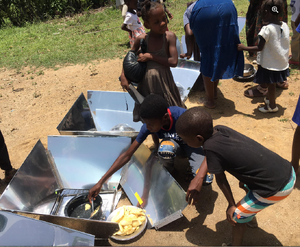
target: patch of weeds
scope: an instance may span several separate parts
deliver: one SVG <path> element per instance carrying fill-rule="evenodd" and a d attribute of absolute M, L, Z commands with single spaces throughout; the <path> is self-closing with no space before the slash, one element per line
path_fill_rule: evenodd
<path fill-rule="evenodd" d="M 25 76 L 23 72 L 21 75 L 21 77 L 24 77 Z"/>
<path fill-rule="evenodd" d="M 96 69 L 94 64 L 93 64 L 88 67 L 91 72 L 90 76 L 94 76 L 98 74 L 97 71 L 97 69 Z"/>
<path fill-rule="evenodd" d="M 54 68 L 54 71 L 56 71 L 60 68 Z"/>
<path fill-rule="evenodd" d="M 294 96 L 294 92 L 290 91 L 292 92 L 289 92 L 289 94 L 290 96 Z"/>
<path fill-rule="evenodd" d="M 252 115 L 248 114 L 243 114 L 243 117 L 250 117 Z"/>
<path fill-rule="evenodd" d="M 2 94 L 0 94 L 0 99 L 2 96 Z"/>
<path fill-rule="evenodd" d="M 32 85 L 37 85 L 37 82 L 32 82 Z"/>
<path fill-rule="evenodd" d="M 34 77 L 32 76 L 30 76 L 30 79 L 34 79 Z"/>
<path fill-rule="evenodd" d="M 33 71 L 29 71 L 31 70 L 27 71 L 27 74 L 29 74 L 33 73 Z"/>
<path fill-rule="evenodd" d="M 0 88 L 3 89 L 4 89 L 2 85 Z"/>
<path fill-rule="evenodd" d="M 220 82 L 219 81 L 218 86 L 221 86 L 223 84 Z"/>
<path fill-rule="evenodd" d="M 40 93 L 36 91 L 35 91 L 33 95 L 34 98 L 37 98 L 41 96 L 41 93 Z"/>
<path fill-rule="evenodd" d="M 281 118 L 283 119 L 279 119 L 278 121 L 283 122 L 288 122 L 290 120 L 287 118 Z"/>
<path fill-rule="evenodd" d="M 44 75 L 44 71 L 42 70 L 41 70 L 36 74 L 39 75 L 37 76 Z"/>

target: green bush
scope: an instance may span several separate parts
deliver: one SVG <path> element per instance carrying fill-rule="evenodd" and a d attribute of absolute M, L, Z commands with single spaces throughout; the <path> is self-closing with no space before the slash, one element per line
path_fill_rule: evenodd
<path fill-rule="evenodd" d="M 53 18 L 56 16 L 63 17 L 61 16 L 69 15 L 82 12 L 91 8 L 97 8 L 105 5 L 109 0 L 2 0 L 0 3 L 0 27 L 4 25 L 6 18 L 15 26 L 23 26 L 28 22 L 41 21 L 49 19 L 49 17 Z"/>

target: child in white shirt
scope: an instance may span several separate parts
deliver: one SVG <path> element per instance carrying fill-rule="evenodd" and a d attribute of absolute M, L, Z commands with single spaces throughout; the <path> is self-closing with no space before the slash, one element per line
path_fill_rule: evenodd
<path fill-rule="evenodd" d="M 145 29 L 144 29 L 143 25 L 139 19 L 137 15 L 136 8 L 137 10 L 137 0 L 125 0 L 125 4 L 128 6 L 128 10 L 127 12 L 123 23 L 121 29 L 129 33 L 130 47 L 132 47 L 136 38 L 137 37 L 141 34 L 145 33 Z"/>
<path fill-rule="evenodd" d="M 264 98 L 265 106 L 257 109 L 263 113 L 276 112 L 279 110 L 275 103 L 276 95 L 276 84 L 287 80 L 289 73 L 289 30 L 288 25 L 284 22 L 279 21 L 279 16 L 283 8 L 283 4 L 282 0 L 266 0 L 262 5 L 262 17 L 264 22 L 268 23 L 268 25 L 263 26 L 259 34 L 259 45 L 247 47 L 241 44 L 238 45 L 238 50 L 254 51 L 259 51 L 257 59 L 258 63 L 258 70 L 254 82 L 260 84 L 268 84 L 268 92 L 267 97 Z"/>

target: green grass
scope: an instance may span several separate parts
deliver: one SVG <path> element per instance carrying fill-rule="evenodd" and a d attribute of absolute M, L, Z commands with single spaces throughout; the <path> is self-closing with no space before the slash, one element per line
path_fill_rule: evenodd
<path fill-rule="evenodd" d="M 6 68 L 19 70 L 26 66 L 32 68 L 33 72 L 36 68 L 57 68 L 70 64 L 85 64 L 95 60 L 118 58 L 122 58 L 127 52 L 129 48 L 128 43 L 128 34 L 120 29 L 123 21 L 120 10 L 111 7 L 107 7 L 102 11 L 93 11 L 71 17 L 59 19 L 54 19 L 45 23 L 41 23 L 29 24 L 24 27 L 15 27 L 8 25 L 0 30 L 0 68 Z M 187 1 L 179 0 L 169 0 L 167 6 L 174 17 L 169 24 L 169 29 L 175 33 L 179 39 L 184 35 L 182 16 L 186 8 Z M 234 0 L 239 16 L 245 16 L 249 4 L 248 0 Z M 240 40 L 245 41 L 245 31 L 242 31 Z M 91 66 L 91 73 L 93 69 Z"/>

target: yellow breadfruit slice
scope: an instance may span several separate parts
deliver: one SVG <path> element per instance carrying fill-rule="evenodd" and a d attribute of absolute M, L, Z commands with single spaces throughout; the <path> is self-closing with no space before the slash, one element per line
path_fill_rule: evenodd
<path fill-rule="evenodd" d="M 125 218 L 124 220 L 124 218 L 118 223 L 123 226 L 127 226 L 132 224 L 132 220 Z"/>
<path fill-rule="evenodd" d="M 91 205 L 87 203 L 85 205 L 85 211 L 89 210 L 91 207 Z"/>
<path fill-rule="evenodd" d="M 112 220 L 110 221 L 119 223 L 123 217 L 125 213 L 124 208 L 123 206 L 116 214 L 112 219 Z"/>
<path fill-rule="evenodd" d="M 135 227 L 136 227 L 142 224 L 139 220 L 133 220 L 132 222 L 132 226 Z"/>

